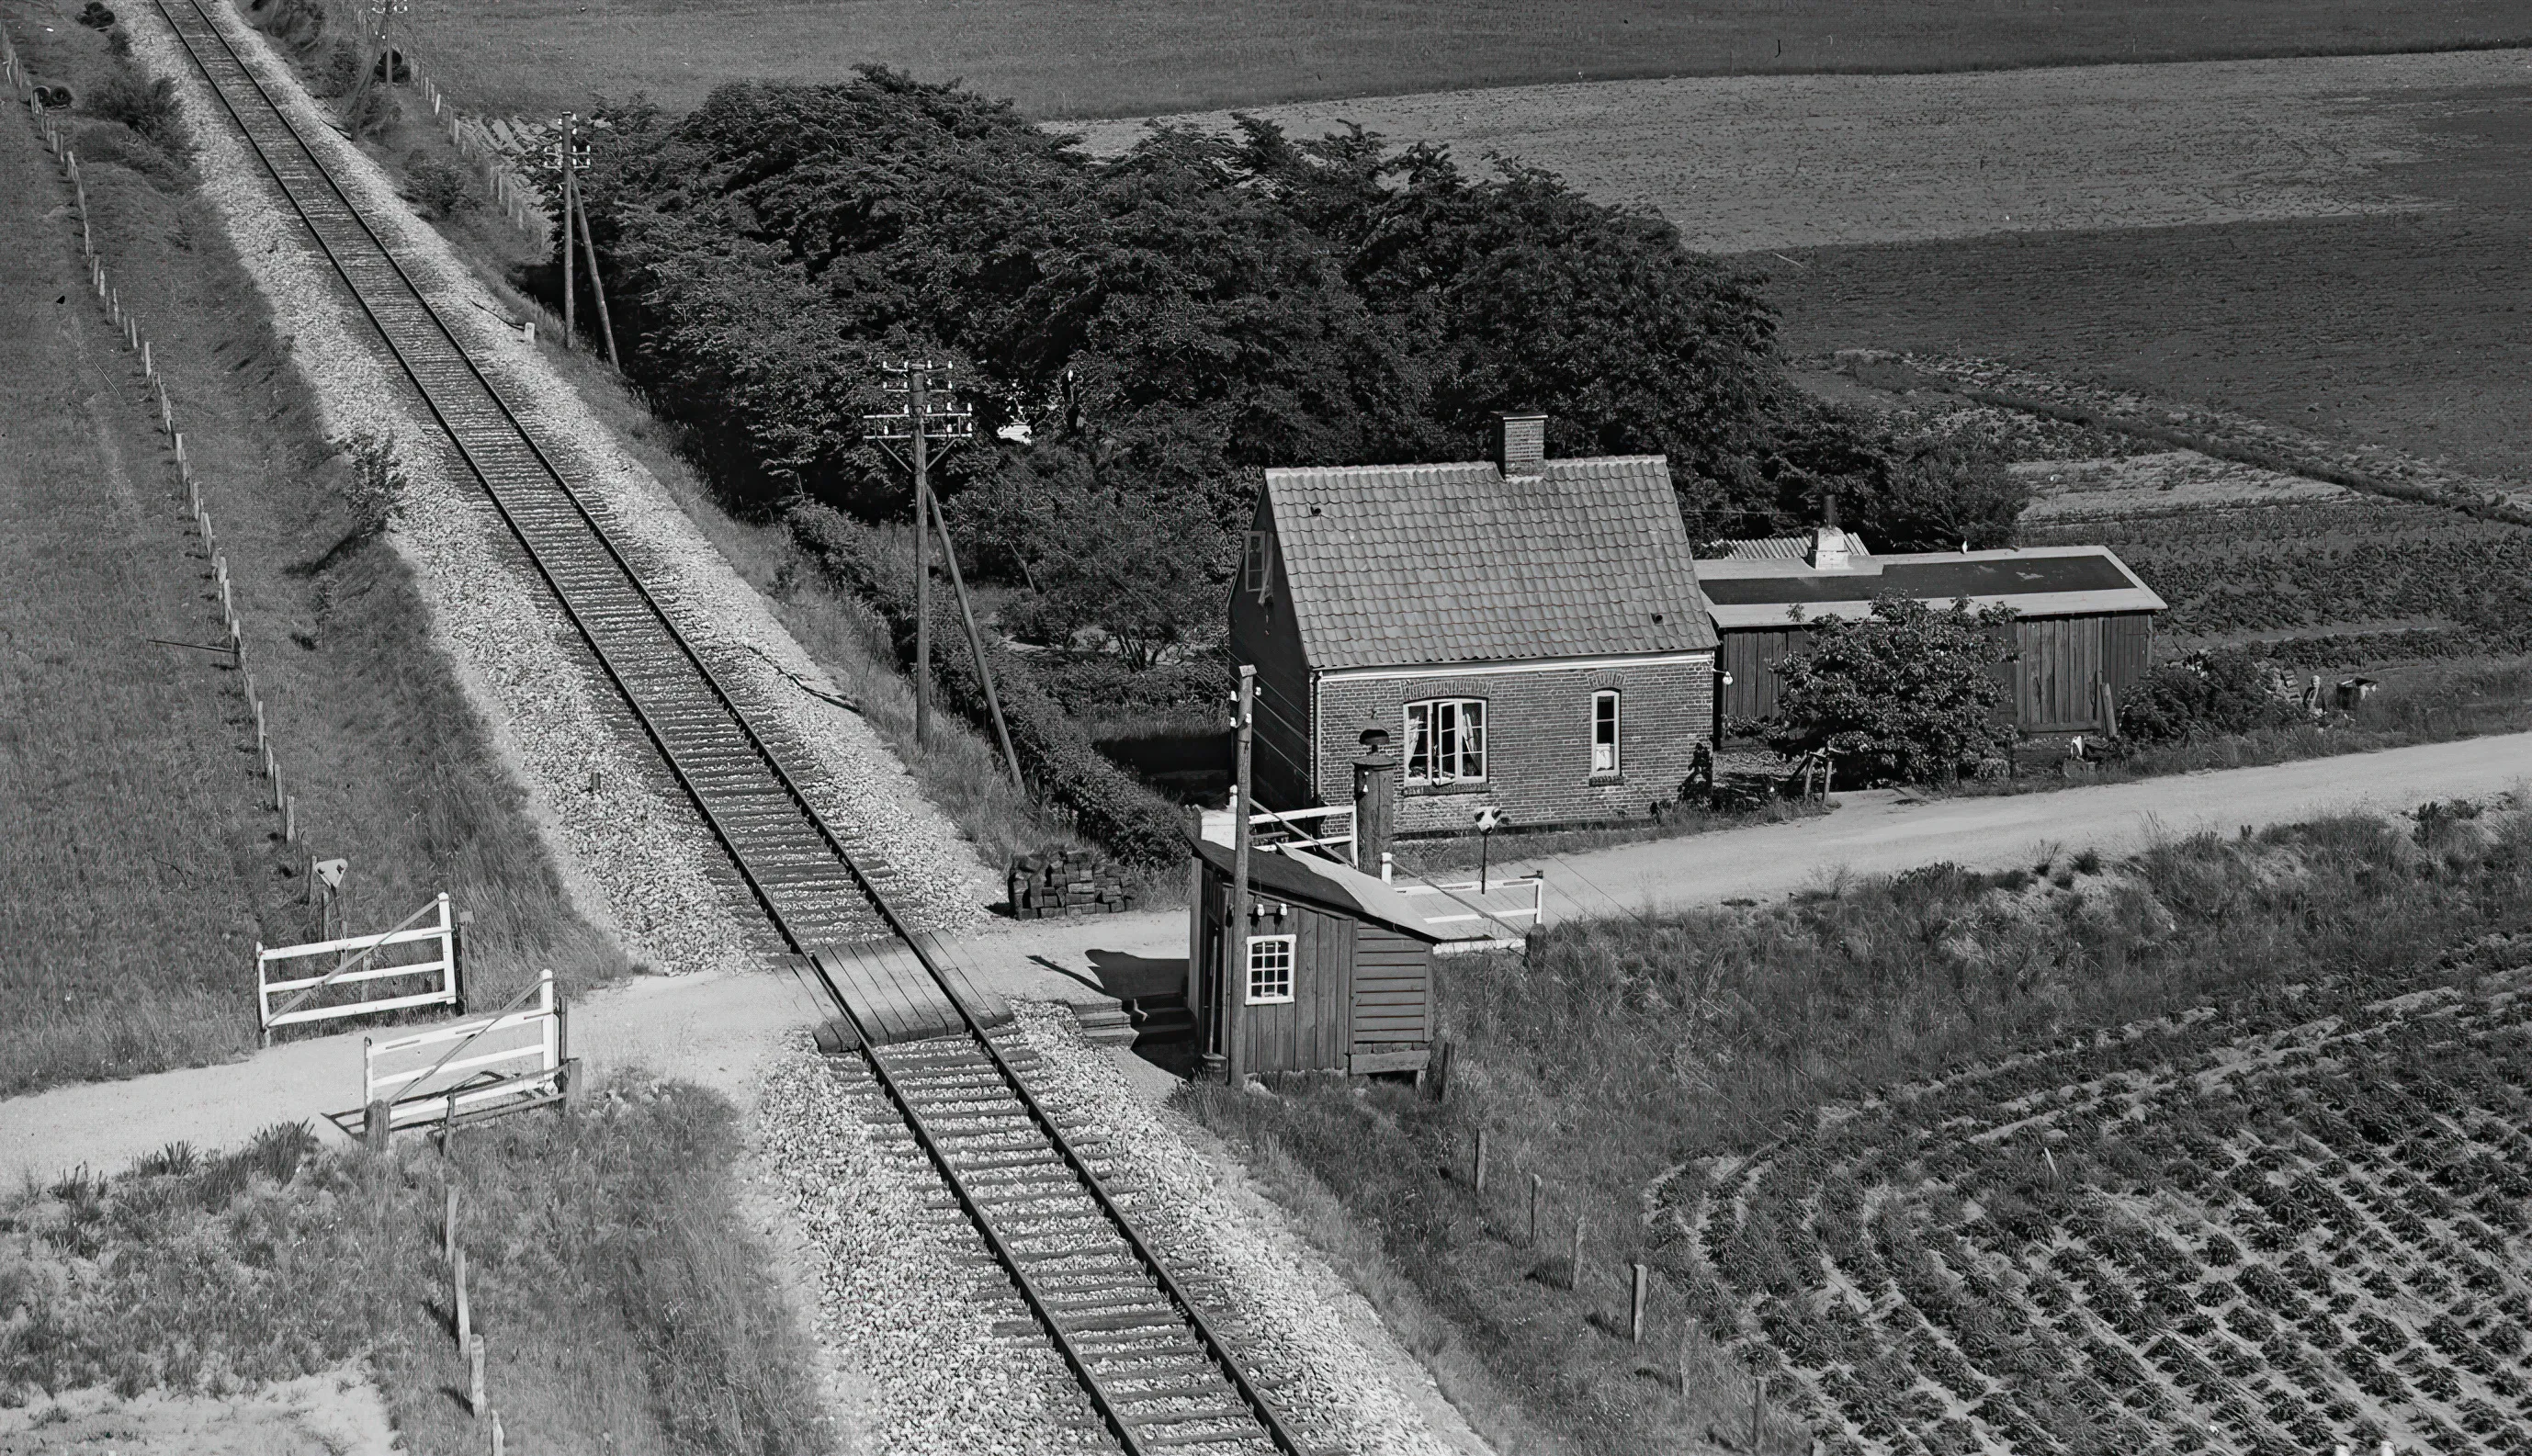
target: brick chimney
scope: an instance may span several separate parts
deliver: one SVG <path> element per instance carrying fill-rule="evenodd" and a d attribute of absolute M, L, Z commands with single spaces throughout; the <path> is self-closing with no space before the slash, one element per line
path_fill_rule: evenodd
<path fill-rule="evenodd" d="M 1489 454 L 1507 480 L 1537 480 L 1543 476 L 1545 414 L 1532 412 L 1497 413 L 1490 430 Z"/>

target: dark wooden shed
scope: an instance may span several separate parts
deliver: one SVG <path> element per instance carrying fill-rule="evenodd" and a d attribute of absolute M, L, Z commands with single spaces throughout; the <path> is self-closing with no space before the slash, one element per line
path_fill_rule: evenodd
<path fill-rule="evenodd" d="M 1407 896 L 1374 876 L 1311 855 L 1253 849 L 1249 861 L 1249 915 L 1233 913 L 1233 848 L 1201 839 L 1192 845 L 1198 870 L 1191 921 L 1188 1000 L 1200 1055 L 1234 1078 L 1279 1071 L 1410 1072 L 1425 1068 L 1434 1032 L 1432 986 L 1435 945 L 1487 933 L 1465 923 L 1428 924 L 1415 915 Z"/>
<path fill-rule="evenodd" d="M 1778 683 L 1772 665 L 1807 648 L 1811 633 L 1792 618 L 1862 617 L 1880 595 L 1897 594 L 1943 608 L 1964 598 L 1975 608 L 2002 605 L 2015 611 L 2008 694 L 2017 726 L 2029 732 L 2096 731 L 2107 728 L 2118 702 L 2149 670 L 2154 614 L 2166 607 L 2106 546 L 2075 547 L 1833 557 L 1826 561 L 1742 556 L 1698 562 L 1698 581 L 1720 640 L 1717 668 L 1726 678 L 1716 696 L 1719 722 L 1766 717 L 1775 710 Z"/>

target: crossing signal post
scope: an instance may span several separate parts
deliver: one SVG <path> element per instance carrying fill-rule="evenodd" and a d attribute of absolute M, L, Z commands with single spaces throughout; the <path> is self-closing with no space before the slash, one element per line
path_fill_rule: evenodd
<path fill-rule="evenodd" d="M 936 511 L 928 480 L 933 453 L 973 441 L 974 413 L 959 406 L 951 383 L 951 364 L 913 360 L 882 365 L 884 393 L 900 402 L 895 408 L 865 417 L 865 438 L 878 443 L 910 472 L 913 481 L 916 553 L 916 739 L 918 750 L 928 749 L 930 705 L 930 577 L 933 524 Z M 974 643 L 980 674 L 988 671 L 980 643 Z"/>

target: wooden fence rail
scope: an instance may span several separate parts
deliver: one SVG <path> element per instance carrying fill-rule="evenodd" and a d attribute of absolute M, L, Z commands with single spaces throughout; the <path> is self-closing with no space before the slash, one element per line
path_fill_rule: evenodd
<path fill-rule="evenodd" d="M 442 893 L 388 932 L 275 948 L 256 947 L 259 1023 L 267 1040 L 274 1027 L 434 1005 L 463 1008 L 462 943 L 447 894 Z M 374 999 L 313 1005 L 323 990 L 404 977 L 429 983 L 429 989 Z M 406 946 L 431 946 L 434 952 L 431 959 L 390 962 L 380 958 L 383 951 Z M 333 968 L 312 975 L 290 976 L 290 962 L 315 961 L 334 957 Z M 433 924 L 416 923 L 435 914 Z"/>

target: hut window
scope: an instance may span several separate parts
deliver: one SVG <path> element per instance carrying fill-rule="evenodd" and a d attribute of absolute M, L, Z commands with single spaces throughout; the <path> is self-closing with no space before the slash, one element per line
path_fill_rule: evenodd
<path fill-rule="evenodd" d="M 1485 780 L 1484 699 L 1427 701 L 1408 704 L 1405 708 L 1407 744 L 1406 781 L 1410 784 L 1434 785 Z"/>
<path fill-rule="evenodd" d="M 1594 775 L 1613 775 L 1620 772 L 1620 693 L 1603 689 L 1592 694 L 1592 727 L 1590 772 Z"/>
<path fill-rule="evenodd" d="M 1290 1003 L 1294 1000 L 1293 976 L 1295 937 L 1292 935 L 1250 936 L 1247 941 L 1246 1005 Z"/>
<path fill-rule="evenodd" d="M 1268 588 L 1271 548 L 1271 538 L 1267 532 L 1252 531 L 1247 534 L 1247 544 L 1245 564 L 1246 590 L 1257 595 L 1262 603 Z"/>

